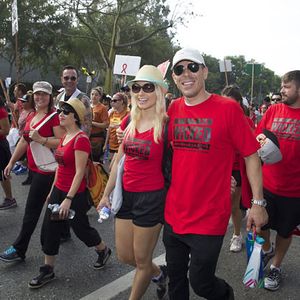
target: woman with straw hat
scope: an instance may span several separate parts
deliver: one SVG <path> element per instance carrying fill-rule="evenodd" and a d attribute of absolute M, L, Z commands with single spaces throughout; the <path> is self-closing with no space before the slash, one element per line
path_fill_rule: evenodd
<path fill-rule="evenodd" d="M 29 283 L 29 288 L 39 288 L 55 278 L 54 269 L 55 255 L 57 255 L 59 250 L 61 233 L 64 229 L 65 223 L 69 222 L 77 237 L 89 247 L 95 247 L 98 257 L 94 267 L 96 269 L 102 269 L 111 255 L 111 250 L 104 243 L 96 230 L 90 226 L 87 213 L 90 208 L 88 193 L 86 186 L 85 173 L 88 157 L 91 151 L 91 146 L 88 136 L 79 128 L 83 122 L 86 109 L 83 103 L 78 98 L 72 98 L 65 102 L 61 101 L 59 107 L 59 117 L 60 125 L 66 130 L 66 134 L 61 139 L 55 153 L 55 157 L 58 164 L 52 188 L 48 196 L 48 204 L 59 204 L 59 213 L 54 215 L 50 209 L 46 209 L 41 235 L 42 249 L 45 255 L 45 264 L 40 268 L 40 272 L 38 276 L 32 279 Z M 69 218 L 70 208 L 76 212 L 73 218 Z"/>
<path fill-rule="evenodd" d="M 136 267 L 136 271 L 129 300 L 141 299 L 151 280 L 158 284 L 157 294 L 160 299 L 166 294 L 166 266 L 156 266 L 152 261 L 153 252 L 157 242 L 164 219 L 164 207 L 165 199 L 164 178 L 162 172 L 162 162 L 164 142 L 163 137 L 164 126 L 166 118 L 164 95 L 167 91 L 168 86 L 164 81 L 160 72 L 155 66 L 145 65 L 138 72 L 135 78 L 128 83 L 132 96 L 132 107 L 130 115 L 130 122 L 125 131 L 124 139 L 119 149 L 109 180 L 98 208 L 99 209 L 105 206 L 110 207 L 109 196 L 115 185 L 118 162 L 125 153 L 123 181 L 123 203 L 115 218 L 115 224 L 116 246 L 118 259 L 125 263 Z M 128 116 L 121 124 L 121 129 L 124 130 L 128 121 Z"/>

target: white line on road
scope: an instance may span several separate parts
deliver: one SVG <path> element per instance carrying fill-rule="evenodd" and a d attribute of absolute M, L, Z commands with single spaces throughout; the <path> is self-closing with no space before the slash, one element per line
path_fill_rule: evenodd
<path fill-rule="evenodd" d="M 130 272 L 110 283 L 82 298 L 79 300 L 107 300 L 111 299 L 116 296 L 120 293 L 130 288 L 134 277 L 135 271 L 135 270 Z M 165 264 L 165 253 L 152 260 L 158 265 Z"/>

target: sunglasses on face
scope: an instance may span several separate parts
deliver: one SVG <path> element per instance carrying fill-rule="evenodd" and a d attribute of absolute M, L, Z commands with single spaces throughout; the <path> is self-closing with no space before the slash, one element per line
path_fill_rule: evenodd
<path fill-rule="evenodd" d="M 71 113 L 73 113 L 73 111 L 63 108 L 64 109 L 57 109 L 57 113 L 59 114 L 62 113 L 66 116 L 70 114 Z"/>
<path fill-rule="evenodd" d="M 271 100 L 276 102 L 277 101 L 281 101 L 281 98 L 272 98 Z"/>
<path fill-rule="evenodd" d="M 76 81 L 77 78 L 74 76 L 68 77 L 70 76 L 65 76 L 62 78 L 66 81 L 72 80 L 70 81 Z"/>
<path fill-rule="evenodd" d="M 115 103 L 121 101 L 121 99 L 113 99 L 112 98 L 111 103 Z"/>
<path fill-rule="evenodd" d="M 187 69 L 193 73 L 195 73 L 199 71 L 200 65 L 196 63 L 189 63 L 186 68 L 182 65 L 177 65 L 173 68 L 173 72 L 178 76 L 182 74 L 183 73 L 185 69 Z"/>
<path fill-rule="evenodd" d="M 150 93 L 154 92 L 155 88 L 155 85 L 152 83 L 147 83 L 142 86 L 139 86 L 141 85 L 135 83 L 135 84 L 132 85 L 131 89 L 133 93 L 139 93 L 141 89 L 146 93 Z"/>

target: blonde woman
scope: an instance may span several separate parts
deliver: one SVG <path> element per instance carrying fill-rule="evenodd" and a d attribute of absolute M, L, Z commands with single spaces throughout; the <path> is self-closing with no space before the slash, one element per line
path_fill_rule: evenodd
<path fill-rule="evenodd" d="M 156 266 L 152 261 L 153 252 L 157 242 L 164 219 L 164 207 L 165 201 L 164 178 L 162 173 L 163 141 L 163 130 L 166 117 L 164 96 L 168 87 L 158 69 L 153 66 L 145 65 L 138 72 L 134 80 L 129 83 L 132 95 L 131 121 L 125 131 L 125 135 L 113 165 L 109 180 L 98 208 L 105 206 L 110 207 L 109 196 L 115 186 L 117 167 L 119 161 L 124 154 L 126 155 L 124 166 L 123 185 L 123 203 L 115 219 L 115 232 L 117 255 L 120 261 L 136 267 L 136 271 L 129 300 L 141 299 L 151 280 L 158 284 L 157 293 L 159 299 L 163 298 L 166 292 L 166 266 Z M 128 121 L 126 117 L 120 126 L 123 131 Z"/>

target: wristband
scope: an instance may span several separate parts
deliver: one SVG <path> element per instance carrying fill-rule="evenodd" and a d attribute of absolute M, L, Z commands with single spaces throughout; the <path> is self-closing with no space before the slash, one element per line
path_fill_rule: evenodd
<path fill-rule="evenodd" d="M 71 200 L 72 201 L 74 197 L 70 196 L 67 195 L 65 198 Z"/>

